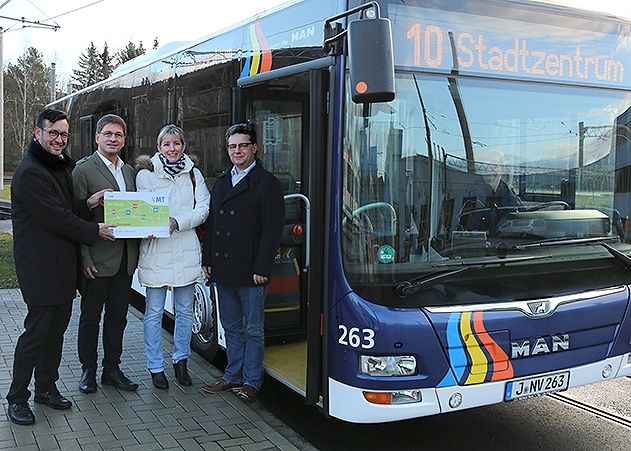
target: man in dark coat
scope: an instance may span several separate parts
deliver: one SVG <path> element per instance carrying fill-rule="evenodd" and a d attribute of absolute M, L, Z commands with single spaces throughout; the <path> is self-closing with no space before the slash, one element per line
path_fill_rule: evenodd
<path fill-rule="evenodd" d="M 252 402 L 260 389 L 263 377 L 264 329 L 264 301 L 272 265 L 279 246 L 284 222 L 284 205 L 282 189 L 278 180 L 269 172 L 265 170 L 257 159 L 256 130 L 250 123 L 232 125 L 226 133 L 227 149 L 233 167 L 218 176 L 212 191 L 210 213 L 207 220 L 202 262 L 206 276 L 217 285 L 220 318 L 225 332 L 228 363 L 223 377 L 212 384 L 206 384 L 201 388 L 208 393 L 218 393 L 231 390 L 244 399 Z"/>
<path fill-rule="evenodd" d="M 71 408 L 71 402 L 61 395 L 56 386 L 64 336 L 72 312 L 72 301 L 75 297 L 79 272 L 79 243 L 93 245 L 98 237 L 114 239 L 106 224 L 86 222 L 77 216 L 71 174 L 75 162 L 63 152 L 67 144 L 69 124 L 65 112 L 45 108 L 39 115 L 30 147 L 15 172 L 11 187 L 15 266 L 22 295 L 28 309 L 24 324 L 25 330 L 18 340 L 14 355 L 12 384 L 6 397 L 9 403 L 8 414 L 10 420 L 18 424 L 33 424 L 35 418 L 28 404 L 30 393 L 28 386 L 35 370 L 35 402 L 59 409 Z M 99 201 L 97 195 L 87 199 L 86 207 Z"/>

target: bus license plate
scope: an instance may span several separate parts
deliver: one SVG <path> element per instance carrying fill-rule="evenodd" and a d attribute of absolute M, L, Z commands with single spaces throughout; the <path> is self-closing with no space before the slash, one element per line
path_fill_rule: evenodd
<path fill-rule="evenodd" d="M 512 381 L 507 383 L 505 393 L 505 401 L 525 398 L 553 392 L 563 391 L 567 389 L 569 385 L 569 371 L 557 373 L 542 376 L 528 378 Z"/>

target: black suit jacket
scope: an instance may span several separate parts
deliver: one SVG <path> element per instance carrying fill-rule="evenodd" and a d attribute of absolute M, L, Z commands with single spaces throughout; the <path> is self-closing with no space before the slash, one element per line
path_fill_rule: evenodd
<path fill-rule="evenodd" d="M 274 259 L 278 250 L 284 222 L 284 208 L 283 191 L 277 178 L 262 167 L 258 160 L 255 166 L 236 186 L 232 187 L 230 170 L 226 170 L 218 176 L 212 191 L 210 211 L 206 224 L 206 232 L 202 260 L 204 266 L 211 266 L 211 280 L 222 284 L 236 286 L 254 286 L 253 274 L 269 277 Z"/>
<path fill-rule="evenodd" d="M 28 151 L 14 173 L 11 187 L 14 254 L 17 275 L 24 301 L 29 305 L 57 305 L 71 302 L 76 294 L 79 266 L 79 243 L 93 245 L 98 237 L 98 225 L 83 220 L 76 215 L 71 173 L 74 163 L 66 154 L 62 160 L 46 151 L 33 139 Z"/>

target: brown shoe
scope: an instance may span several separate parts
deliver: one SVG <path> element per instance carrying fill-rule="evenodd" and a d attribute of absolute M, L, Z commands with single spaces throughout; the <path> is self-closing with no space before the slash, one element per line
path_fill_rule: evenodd
<path fill-rule="evenodd" d="M 201 388 L 204 392 L 211 393 L 220 393 L 228 391 L 234 389 L 241 388 L 241 385 L 237 383 L 227 381 L 223 379 L 219 379 L 219 380 L 211 384 L 203 384 Z"/>
<path fill-rule="evenodd" d="M 252 386 L 248 385 L 244 385 L 241 387 L 233 389 L 233 391 L 237 396 L 246 401 L 253 402 L 258 394 L 258 390 Z"/>

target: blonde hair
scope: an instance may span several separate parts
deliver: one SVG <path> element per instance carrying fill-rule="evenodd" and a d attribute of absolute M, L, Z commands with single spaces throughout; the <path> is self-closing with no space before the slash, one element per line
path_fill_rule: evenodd
<path fill-rule="evenodd" d="M 161 143 L 165 136 L 170 135 L 174 135 L 178 137 L 184 146 L 186 142 L 184 135 L 184 131 L 179 127 L 173 124 L 168 124 L 161 129 L 158 135 L 157 140 L 157 146 L 160 147 Z"/>

